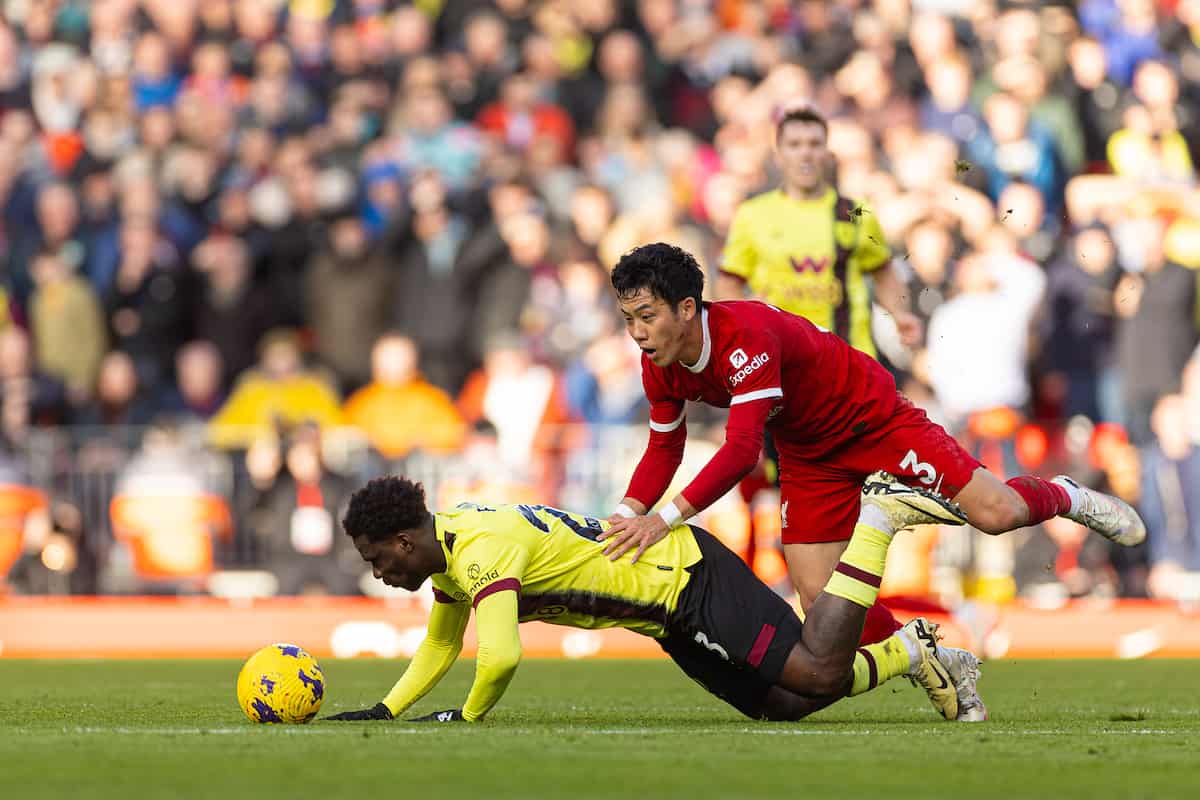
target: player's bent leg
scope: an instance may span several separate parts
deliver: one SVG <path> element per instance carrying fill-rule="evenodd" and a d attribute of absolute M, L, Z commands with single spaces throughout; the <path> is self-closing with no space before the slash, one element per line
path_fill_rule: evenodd
<path fill-rule="evenodd" d="M 875 603 L 891 540 L 896 530 L 920 524 L 963 524 L 966 518 L 954 504 L 930 491 L 908 487 L 887 474 L 874 474 L 862 489 L 860 517 L 852 538 L 824 590 L 807 614 L 802 639 L 786 662 L 779 684 L 802 695 L 855 694 L 874 688 L 886 679 L 910 672 L 925 686 L 936 706 L 949 720 L 957 717 L 958 705 L 954 686 L 944 666 L 937 661 L 936 642 L 923 619 L 880 643 L 857 649 L 856 644 L 867 610 Z M 923 643 L 918 633 L 926 633 L 930 643 Z"/>
<path fill-rule="evenodd" d="M 966 514 L 971 525 L 981 531 L 991 534 L 999 534 L 1030 524 L 1032 508 L 1015 487 L 1002 481 L 983 466 L 975 470 L 967 484 L 952 499 Z M 1027 492 L 1032 495 L 1039 490 L 1033 486 Z M 1038 497 L 1033 500 L 1037 503 L 1044 503 L 1039 492 Z"/>
<path fill-rule="evenodd" d="M 1050 482 L 1034 476 L 1020 476 L 1005 483 L 981 466 L 974 472 L 970 481 L 954 498 L 967 515 L 973 526 L 987 533 L 998 534 L 1022 527 L 1039 523 L 1056 516 L 1063 516 L 1085 526 L 1117 544 L 1134 546 L 1144 541 L 1146 534 L 1144 522 L 1133 508 L 1118 498 L 1080 485 L 1068 476 L 1060 475 Z"/>
<path fill-rule="evenodd" d="M 802 609 L 807 613 L 812 604 L 823 590 L 839 561 L 849 542 L 848 538 L 844 541 L 784 544 L 784 553 L 791 582 L 796 591 Z"/>

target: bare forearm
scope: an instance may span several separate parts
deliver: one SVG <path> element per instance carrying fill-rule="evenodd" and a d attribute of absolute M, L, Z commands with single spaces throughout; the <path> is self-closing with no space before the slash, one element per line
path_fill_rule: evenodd
<path fill-rule="evenodd" d="M 901 280 L 898 270 L 890 263 L 875 272 L 873 278 L 875 299 L 883 309 L 894 316 L 910 311 L 911 300 L 907 285 Z"/>

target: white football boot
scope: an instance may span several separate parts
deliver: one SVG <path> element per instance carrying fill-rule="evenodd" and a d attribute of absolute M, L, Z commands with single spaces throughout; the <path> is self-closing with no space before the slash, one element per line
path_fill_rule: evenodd
<path fill-rule="evenodd" d="M 972 653 L 964 649 L 939 646 L 938 645 L 938 659 L 946 668 L 956 689 L 958 703 L 957 722 L 982 722 L 988 719 L 987 709 L 977 690 L 977 682 L 981 675 L 979 659 Z"/>
<path fill-rule="evenodd" d="M 1059 475 L 1051 481 L 1065 489 L 1069 494 L 1079 496 L 1077 511 L 1067 513 L 1063 516 L 1085 526 L 1112 541 L 1123 546 L 1136 546 L 1146 539 L 1146 528 L 1139 514 L 1125 502 L 1113 496 L 1082 486 L 1067 475 Z"/>

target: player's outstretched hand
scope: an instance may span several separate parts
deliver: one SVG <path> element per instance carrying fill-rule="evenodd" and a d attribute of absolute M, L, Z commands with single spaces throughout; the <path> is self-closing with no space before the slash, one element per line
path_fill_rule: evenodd
<path fill-rule="evenodd" d="M 391 712 L 385 704 L 381 702 L 371 708 L 367 709 L 343 712 L 324 718 L 330 721 L 355 721 L 378 720 L 392 720 L 393 716 Z"/>
<path fill-rule="evenodd" d="M 636 547 L 631 563 L 636 563 L 646 549 L 665 537 L 669 530 L 667 523 L 657 514 L 627 518 L 623 518 L 613 523 L 611 527 L 596 537 L 598 541 L 608 540 L 603 552 L 615 561 L 628 551 Z"/>
<path fill-rule="evenodd" d="M 437 723 L 456 722 L 464 721 L 461 709 L 451 709 L 449 710 L 435 712 L 419 717 L 407 720 L 409 722 L 433 722 Z"/>

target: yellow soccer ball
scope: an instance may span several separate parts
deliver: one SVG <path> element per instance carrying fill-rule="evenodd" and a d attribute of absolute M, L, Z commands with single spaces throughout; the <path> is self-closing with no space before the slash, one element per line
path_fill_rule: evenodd
<path fill-rule="evenodd" d="M 249 658 L 239 673 L 237 681 L 237 696 L 240 707 L 250 720 L 257 723 L 303 724 L 313 719 L 319 711 L 325 692 L 325 680 L 321 668 L 311 655 L 297 645 L 277 643 L 260 649 Z"/>

